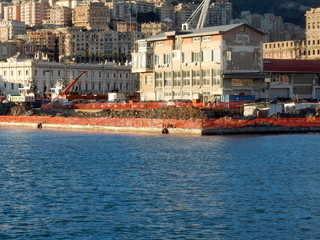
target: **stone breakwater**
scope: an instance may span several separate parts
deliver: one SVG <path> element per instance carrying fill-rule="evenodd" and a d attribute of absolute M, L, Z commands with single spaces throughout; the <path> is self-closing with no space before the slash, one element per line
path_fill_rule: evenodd
<path fill-rule="evenodd" d="M 242 119 L 200 119 L 188 120 L 166 119 L 134 118 L 86 118 L 64 117 L 36 116 L 0 116 L 0 126 L 22 126 L 43 129 L 61 129 L 84 130 L 100 131 L 123 132 L 141 132 L 179 134 L 206 135 L 241 134 L 254 134 L 283 133 L 314 132 L 320 132 L 320 118 L 308 117 L 310 118 L 270 118 Z"/>

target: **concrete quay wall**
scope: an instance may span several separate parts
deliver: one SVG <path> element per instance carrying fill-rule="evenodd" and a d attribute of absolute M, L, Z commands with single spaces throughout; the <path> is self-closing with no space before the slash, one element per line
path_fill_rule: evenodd
<path fill-rule="evenodd" d="M 142 132 L 159 133 L 182 134 L 202 135 L 202 120 L 185 120 L 163 119 L 128 118 L 83 118 L 61 117 L 35 116 L 0 116 L 0 126 L 22 126 L 34 128 L 55 129 L 89 130 L 96 131 L 121 132 Z"/>
<path fill-rule="evenodd" d="M 181 134 L 204 135 L 242 134 L 250 134 L 287 133 L 310 132 L 320 132 L 320 118 L 259 118 L 251 120 L 241 119 L 207 119 L 203 120 L 199 119 L 195 120 L 156 119 L 136 118 L 83 118 L 61 117 L 35 116 L 0 116 L 0 126 L 22 126 L 36 128 L 48 128 L 80 130 L 105 131 L 114 132 L 141 132 L 160 133 Z"/>

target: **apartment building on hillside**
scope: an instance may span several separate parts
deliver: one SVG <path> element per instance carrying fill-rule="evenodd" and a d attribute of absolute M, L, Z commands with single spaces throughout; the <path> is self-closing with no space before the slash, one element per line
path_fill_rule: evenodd
<path fill-rule="evenodd" d="M 305 39 L 297 40 L 286 41 L 274 42 L 268 42 L 263 45 L 264 58 L 273 59 L 285 59 L 316 60 L 320 60 L 320 8 L 313 8 L 306 12 L 306 24 Z"/>
<path fill-rule="evenodd" d="M 101 2 L 84 2 L 75 7 L 75 8 L 73 12 L 73 23 L 74 27 L 78 27 L 87 29 L 89 30 L 94 29 L 98 29 L 102 30 L 109 29 L 108 25 L 110 21 L 110 17 L 109 10 L 108 6 Z"/>
<path fill-rule="evenodd" d="M 265 83 L 263 73 L 262 49 L 263 33 L 253 28 L 246 24 L 235 24 L 207 28 L 167 32 L 139 41 L 137 50 L 132 54 L 133 58 L 132 64 L 133 72 L 140 73 L 140 90 L 141 98 L 145 100 L 193 99 L 202 96 L 204 100 L 211 101 L 218 99 L 223 95 L 239 94 L 242 95 L 256 95 L 256 97 L 265 97 L 264 87 Z"/>

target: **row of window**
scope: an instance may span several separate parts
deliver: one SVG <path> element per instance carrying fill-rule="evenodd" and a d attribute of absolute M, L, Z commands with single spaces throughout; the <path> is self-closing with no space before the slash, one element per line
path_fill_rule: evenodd
<path fill-rule="evenodd" d="M 220 63 L 221 59 L 221 54 L 220 50 L 205 50 L 203 51 L 184 52 L 181 54 L 181 61 L 182 63 L 201 62 L 211 62 Z M 176 59 L 180 58 L 179 54 L 176 52 L 172 53 L 174 54 L 161 54 L 155 55 L 155 65 L 170 64 L 171 64 L 172 60 L 172 58 Z M 231 56 L 231 51 L 226 51 L 228 52 L 226 53 L 230 52 L 230 58 Z"/>
<path fill-rule="evenodd" d="M 46 76 L 46 73 L 48 73 L 52 76 L 54 76 L 54 72 L 55 70 L 44 70 L 42 72 L 42 76 Z M 118 73 L 119 74 L 119 78 L 123 78 L 128 79 L 129 77 L 129 73 Z M 107 78 L 114 77 L 112 78 L 116 78 L 117 75 L 118 74 L 114 72 L 113 74 L 108 72 L 107 73 Z M 72 71 L 72 76 L 69 77 L 75 77 L 80 73 L 77 71 Z M 56 70 L 57 71 L 57 74 L 59 77 L 63 75 L 64 74 L 63 71 L 59 70 Z M 101 78 L 102 76 L 102 72 L 100 71 L 98 71 L 98 77 Z M 95 71 L 91 71 L 91 77 L 95 77 Z M 34 74 L 36 75 L 34 76 L 38 76 L 38 70 L 35 70 Z M 84 74 L 85 77 L 89 77 L 89 73 L 88 72 Z M 6 76 L 6 71 L 4 71 L 3 75 Z M 28 70 L 26 70 L 26 75 L 28 75 Z M 11 71 L 11 75 L 13 76 L 13 71 Z M 18 75 L 20 76 L 20 71 L 18 71 Z"/>
<path fill-rule="evenodd" d="M 320 29 L 320 22 L 311 22 L 313 23 L 308 23 L 307 26 L 308 29 Z"/>
<path fill-rule="evenodd" d="M 164 93 L 164 97 L 177 98 L 179 97 L 187 99 L 191 99 L 193 95 L 198 94 L 202 94 L 203 97 L 207 97 L 215 95 L 214 94 L 210 92 L 188 91 L 169 91 L 171 92 L 166 92 Z"/>
<path fill-rule="evenodd" d="M 129 83 L 107 83 L 106 85 L 106 89 L 104 90 L 114 90 L 125 91 L 129 91 Z M 89 84 L 85 83 L 87 84 L 77 84 L 79 90 L 102 90 L 102 85 L 101 83 L 97 84 L 92 83 L 91 85 L 91 89 L 89 89 Z M 5 82 L 3 83 L 4 89 L 13 90 L 24 87 L 23 86 L 23 85 L 19 83 L 9 83 Z M 54 87 L 54 85 L 52 82 L 50 87 Z"/>
<path fill-rule="evenodd" d="M 163 72 L 159 72 L 155 74 L 155 87 L 170 87 L 193 86 L 215 86 L 220 85 L 221 79 L 220 70 L 211 70 L 199 70 L 187 71 Z M 146 84 L 153 84 L 152 78 L 146 78 Z"/>

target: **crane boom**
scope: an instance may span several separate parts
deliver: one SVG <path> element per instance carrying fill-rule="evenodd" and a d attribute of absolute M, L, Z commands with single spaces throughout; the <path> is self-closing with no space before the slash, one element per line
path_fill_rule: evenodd
<path fill-rule="evenodd" d="M 205 0 L 203 1 L 203 5 L 199 18 L 198 23 L 196 27 L 197 29 L 199 28 L 203 28 L 205 24 L 207 15 L 210 2 L 210 0 Z"/>
<path fill-rule="evenodd" d="M 204 27 L 210 3 L 210 0 L 203 0 L 200 4 L 188 19 L 185 23 L 187 25 L 191 23 L 199 13 L 200 11 L 200 15 L 196 26 L 197 30 L 198 28 L 202 28 Z"/>
<path fill-rule="evenodd" d="M 64 89 L 61 91 L 60 95 L 65 95 L 66 93 L 67 92 L 71 89 L 73 85 L 77 82 L 82 75 L 88 71 L 81 71 L 79 75 L 75 78 L 74 78 L 70 84 Z"/>

